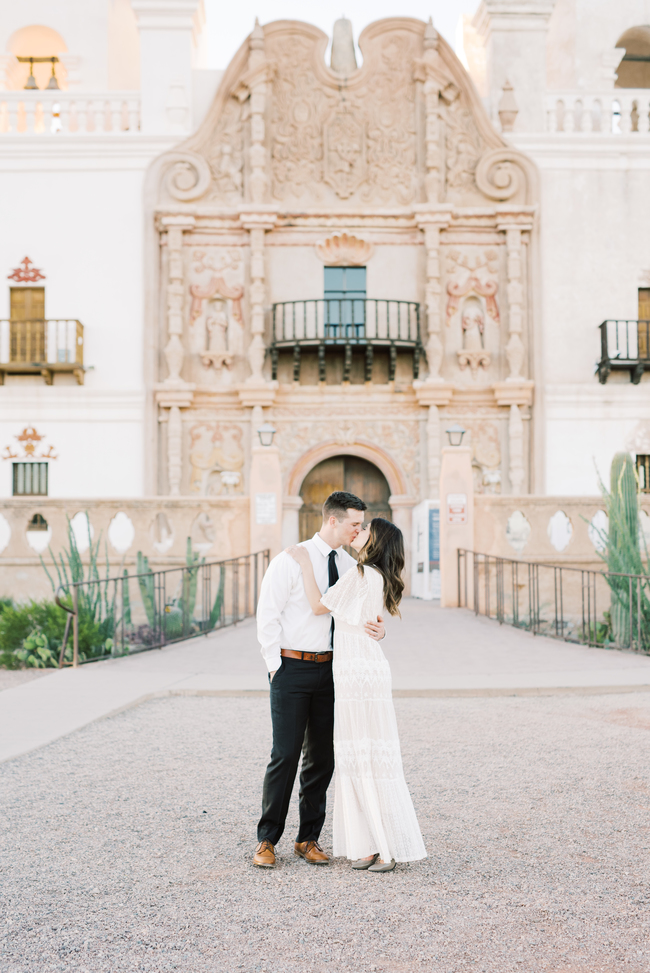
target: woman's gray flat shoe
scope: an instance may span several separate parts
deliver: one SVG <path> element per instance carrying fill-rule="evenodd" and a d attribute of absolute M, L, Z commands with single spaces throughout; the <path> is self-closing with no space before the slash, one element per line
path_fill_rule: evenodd
<path fill-rule="evenodd" d="M 379 854 L 376 854 L 370 858 L 356 860 L 351 863 L 351 867 L 354 869 L 361 870 L 369 869 L 376 862 L 379 857 Z"/>
<path fill-rule="evenodd" d="M 387 872 L 391 871 L 395 869 L 396 863 L 394 859 L 391 859 L 391 861 L 387 863 L 377 863 L 370 866 L 367 870 L 374 872 Z"/>

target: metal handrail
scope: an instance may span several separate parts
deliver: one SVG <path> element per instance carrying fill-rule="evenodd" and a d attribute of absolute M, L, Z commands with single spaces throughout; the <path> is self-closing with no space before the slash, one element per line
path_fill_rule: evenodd
<path fill-rule="evenodd" d="M 475 613 L 497 618 L 500 623 L 526 629 L 535 635 L 543 634 L 571 642 L 601 647 L 605 644 L 650 654 L 650 575 L 637 575 L 512 559 L 458 548 L 457 557 L 458 607 L 473 608 Z M 598 614 L 600 606 L 606 603 L 609 591 L 609 608 L 605 608 Z M 616 611 L 618 624 L 614 625 L 612 611 Z"/>
<path fill-rule="evenodd" d="M 632 383 L 639 384 L 644 371 L 650 370 L 650 319 L 607 319 L 599 325 L 601 344 L 601 357 L 596 368 L 600 383 L 605 384 L 609 375 L 612 370 L 629 370 Z"/>
<path fill-rule="evenodd" d="M 155 571 L 148 571 L 87 581 L 67 582 L 58 586 L 55 596 L 55 603 L 68 614 L 58 666 L 81 664 L 117 656 L 145 651 L 206 634 L 218 628 L 234 625 L 255 613 L 262 579 L 271 557 L 267 550 L 219 561 L 203 562 Z M 92 624 L 112 643 L 111 651 L 97 652 L 89 658 L 80 659 L 79 620 L 81 606 L 86 611 Z M 65 657 L 71 622 L 73 630 L 72 663 L 65 663 Z M 71 597 L 72 606 L 61 600 L 66 596 Z M 135 618 L 139 606 L 140 622 Z"/>
<path fill-rule="evenodd" d="M 272 341 L 274 345 L 293 344 L 297 341 L 315 343 L 322 341 L 337 344 L 364 344 L 369 341 L 391 344 L 414 345 L 420 343 L 420 303 L 397 300 L 346 297 L 303 300 L 276 303 L 272 307 Z"/>

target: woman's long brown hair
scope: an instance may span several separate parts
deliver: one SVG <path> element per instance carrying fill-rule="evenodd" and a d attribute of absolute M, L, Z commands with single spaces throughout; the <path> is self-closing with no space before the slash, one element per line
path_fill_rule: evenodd
<path fill-rule="evenodd" d="M 358 570 L 363 574 L 363 566 L 375 567 L 383 576 L 384 606 L 392 616 L 400 615 L 399 606 L 405 585 L 402 576 L 405 564 L 404 545 L 402 532 L 393 523 L 381 518 L 374 518 L 370 523 L 370 536 L 359 554 Z"/>

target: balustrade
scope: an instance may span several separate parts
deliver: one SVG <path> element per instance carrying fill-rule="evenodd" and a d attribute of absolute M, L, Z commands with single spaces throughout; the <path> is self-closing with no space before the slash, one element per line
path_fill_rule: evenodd
<path fill-rule="evenodd" d="M 607 135 L 646 134 L 650 132 L 650 89 L 611 89 L 604 92 L 562 91 L 548 93 L 546 97 L 547 130 L 551 132 L 562 132 L 566 133 L 579 132 L 595 132 Z"/>
<path fill-rule="evenodd" d="M 140 128 L 140 93 L 131 91 L 73 95 L 59 91 L 22 91 L 0 93 L 0 135 L 39 135 L 112 134 L 137 133 Z"/>

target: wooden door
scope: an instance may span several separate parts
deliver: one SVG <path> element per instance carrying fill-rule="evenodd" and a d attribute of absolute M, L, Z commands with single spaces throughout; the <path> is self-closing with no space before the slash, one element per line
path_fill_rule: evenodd
<path fill-rule="evenodd" d="M 354 494 L 364 500 L 369 507 L 365 519 L 370 520 L 376 515 L 392 521 L 392 515 L 388 501 L 390 490 L 387 481 L 379 469 L 371 463 L 361 458 L 345 455 L 330 458 L 317 465 L 308 475 L 303 483 L 300 494 L 304 502 L 299 515 L 301 541 L 310 538 L 319 530 L 322 523 L 322 504 L 332 492 L 343 490 Z"/>
<path fill-rule="evenodd" d="M 44 287 L 26 288 L 10 288 L 10 361 L 15 362 L 40 362 L 45 360 Z"/>
<path fill-rule="evenodd" d="M 650 288 L 638 288 L 638 352 L 639 358 L 648 358 L 650 349 Z"/>
<path fill-rule="evenodd" d="M 44 320 L 44 295 L 45 289 L 42 287 L 26 288 L 10 288 L 10 317 L 12 321 Z"/>

